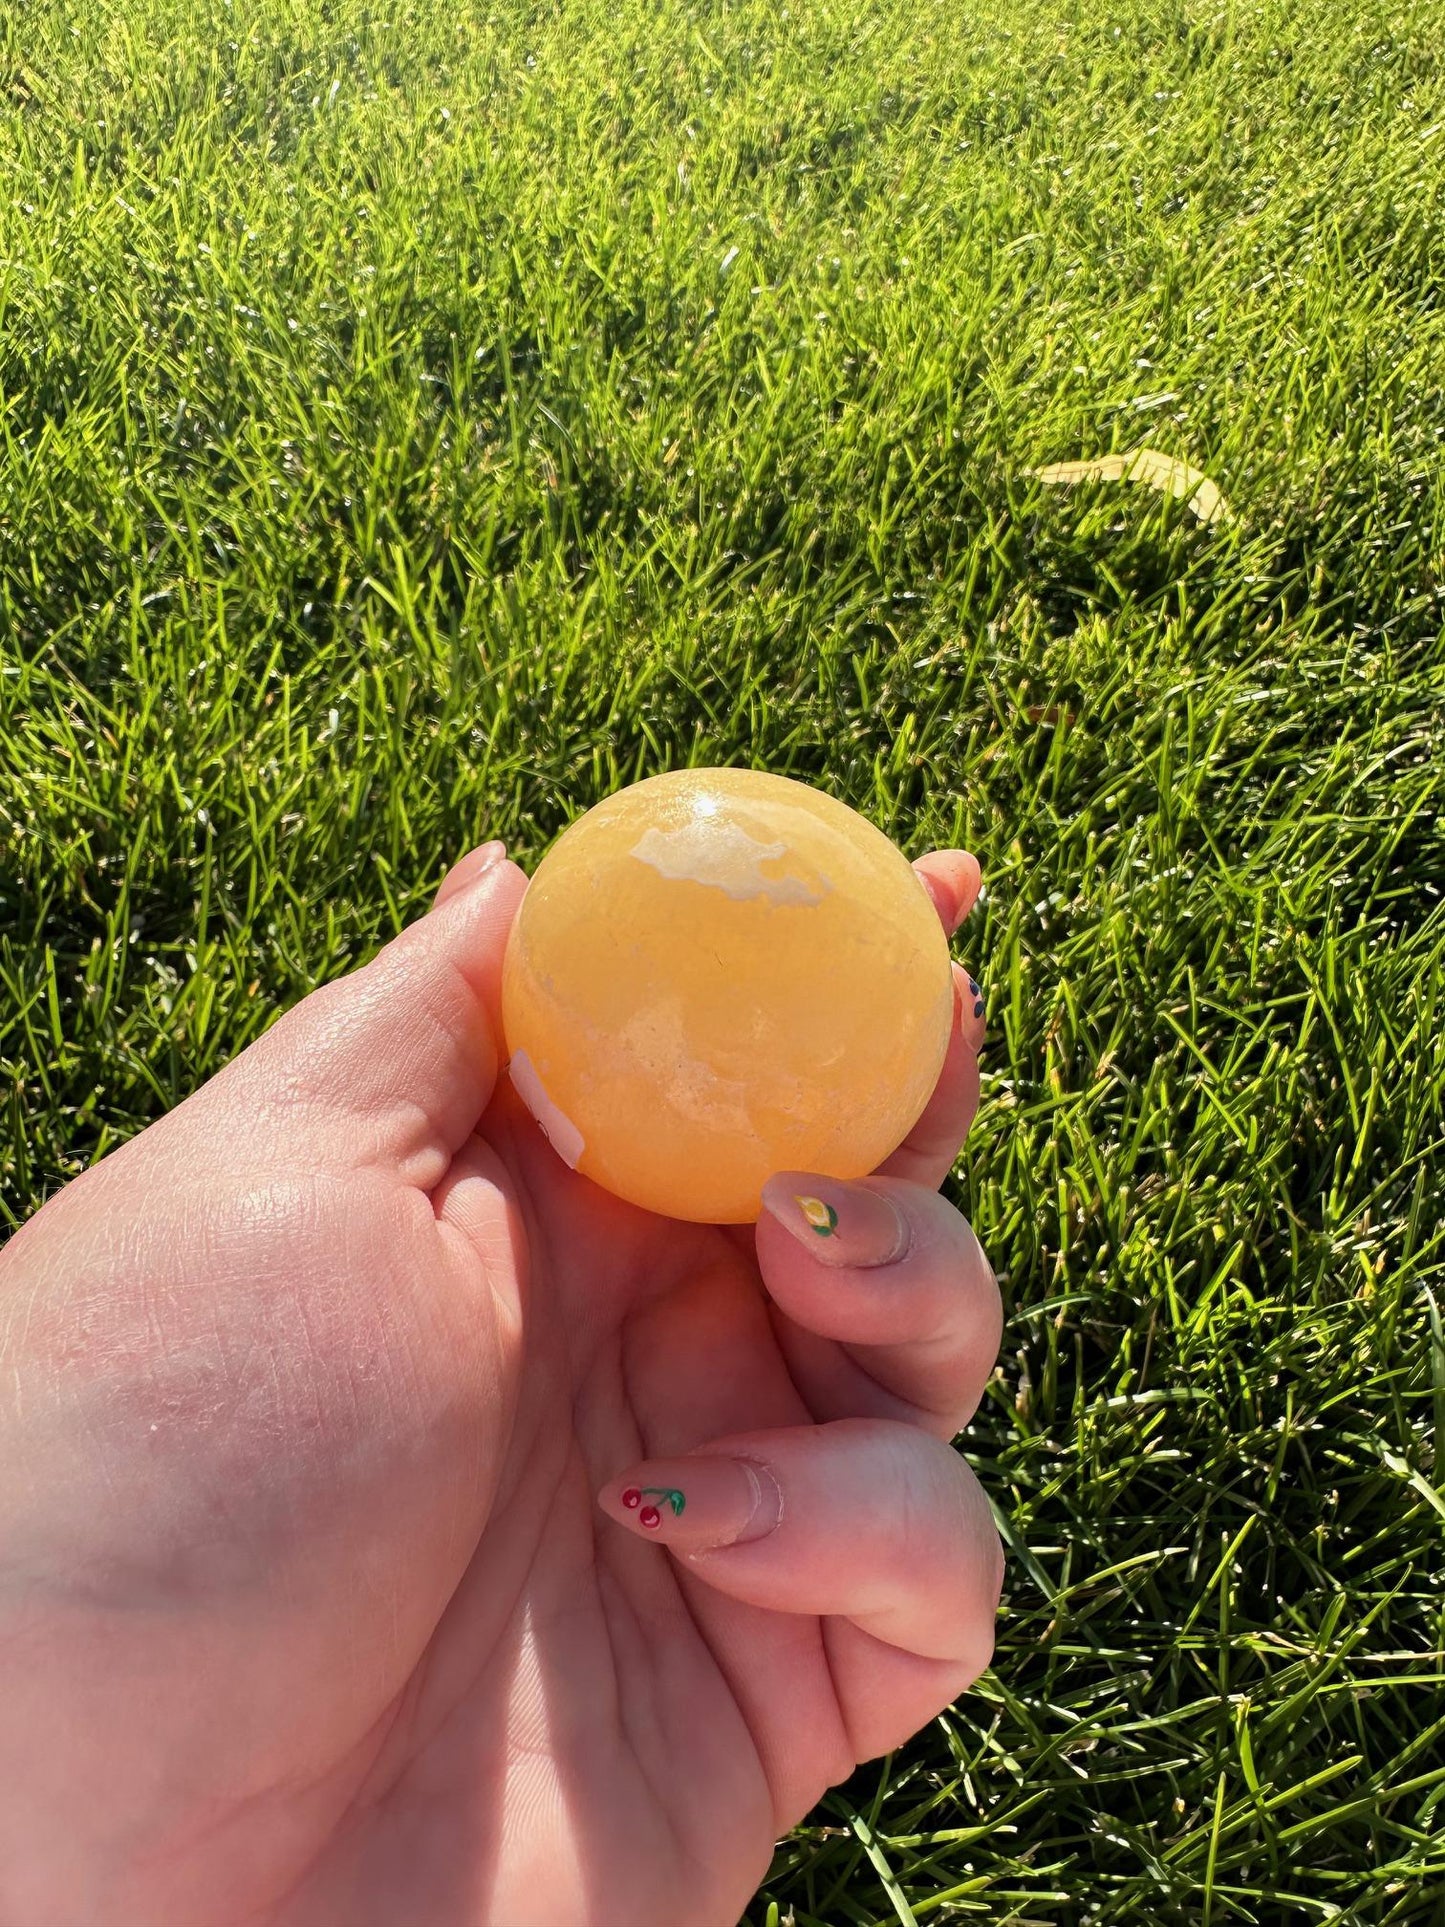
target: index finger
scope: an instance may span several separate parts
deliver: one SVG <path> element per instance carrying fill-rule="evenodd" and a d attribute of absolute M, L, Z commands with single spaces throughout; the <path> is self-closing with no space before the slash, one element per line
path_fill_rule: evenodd
<path fill-rule="evenodd" d="M 978 1057 L 984 1039 L 983 998 L 978 983 L 963 966 L 955 963 L 953 1024 L 944 1064 L 932 1097 L 903 1144 L 879 1167 L 879 1175 L 899 1177 L 934 1187 L 942 1183 L 955 1162 L 976 1113 L 980 1096 Z M 951 936 L 974 908 L 981 886 L 981 868 L 975 855 L 964 850 L 946 849 L 928 853 L 912 866 L 931 897 L 946 932 Z"/>
<path fill-rule="evenodd" d="M 912 866 L 933 902 L 946 933 L 951 937 L 970 913 L 980 892 L 982 878 L 979 860 L 971 852 L 951 848 L 928 852 Z"/>

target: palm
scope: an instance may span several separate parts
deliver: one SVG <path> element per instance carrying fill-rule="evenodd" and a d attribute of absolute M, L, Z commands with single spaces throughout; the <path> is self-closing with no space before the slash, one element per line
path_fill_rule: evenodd
<path fill-rule="evenodd" d="M 817 1618 L 769 1613 L 721 1595 L 599 1516 L 593 1496 L 599 1483 L 643 1454 L 678 1453 L 729 1432 L 802 1423 L 812 1416 L 793 1382 L 744 1242 L 715 1229 L 669 1223 L 623 1207 L 564 1170 L 515 1104 L 496 1103 L 483 1129 L 515 1186 L 525 1222 L 549 1229 L 530 1245 L 521 1348 L 527 1367 L 493 1499 L 471 1560 L 403 1692 L 403 1711 L 367 1782 L 387 1792 L 319 1848 L 316 1868 L 297 1897 L 302 1918 L 352 1920 L 361 1895 L 426 1898 L 436 1927 L 485 1919 L 716 1921 L 738 1911 L 766 1867 L 774 1836 L 854 1764 Z M 546 1813 L 520 1854 L 509 1843 L 508 1810 Z M 429 1895 L 418 1895 L 419 1832 L 449 1848 L 425 1859 Z M 426 1273 L 432 1254 L 418 1248 L 399 1261 Z M 350 1733 L 337 1750 L 351 1760 Z"/>

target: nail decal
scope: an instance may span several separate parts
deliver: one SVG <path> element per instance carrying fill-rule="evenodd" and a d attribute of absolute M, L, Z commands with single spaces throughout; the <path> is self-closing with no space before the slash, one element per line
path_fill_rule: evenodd
<path fill-rule="evenodd" d="M 674 1516 L 680 1516 L 685 1508 L 685 1495 L 676 1488 L 645 1487 L 641 1488 L 627 1488 L 621 1495 L 621 1502 L 628 1510 L 638 1510 L 640 1523 L 646 1529 L 656 1529 L 661 1521 L 661 1513 L 655 1505 L 642 1505 L 643 1496 L 651 1494 L 658 1496 L 671 1506 Z"/>
<path fill-rule="evenodd" d="M 834 1235 L 838 1222 L 838 1214 L 832 1206 L 817 1198 L 798 1195 L 796 1201 L 806 1221 L 821 1238 Z"/>
<path fill-rule="evenodd" d="M 969 989 L 975 1000 L 973 1013 L 976 1019 L 980 1019 L 984 1016 L 985 1008 L 982 998 L 982 994 L 979 984 L 970 977 L 969 982 Z"/>

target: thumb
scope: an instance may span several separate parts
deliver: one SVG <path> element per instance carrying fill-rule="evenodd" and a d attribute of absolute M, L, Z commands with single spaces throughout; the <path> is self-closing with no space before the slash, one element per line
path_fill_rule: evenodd
<path fill-rule="evenodd" d="M 384 947 L 370 963 L 307 996 L 205 1088 L 202 1099 L 243 1109 L 251 1140 L 263 1132 L 268 1149 L 302 1151 L 308 1159 L 333 1166 L 385 1161 L 406 1181 L 428 1190 L 438 1183 L 491 1099 L 501 1055 L 501 976 L 507 938 L 526 886 L 525 875 L 495 842 L 464 858 L 465 873 L 431 910 Z"/>

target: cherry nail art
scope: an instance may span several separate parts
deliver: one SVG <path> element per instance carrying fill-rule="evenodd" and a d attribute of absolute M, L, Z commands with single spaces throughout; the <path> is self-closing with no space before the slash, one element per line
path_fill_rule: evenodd
<path fill-rule="evenodd" d="M 654 1530 L 661 1524 L 661 1513 L 657 1505 L 642 1505 L 644 1495 L 655 1495 L 671 1507 L 674 1516 L 680 1516 L 685 1509 L 686 1499 L 682 1491 L 675 1488 L 626 1488 L 620 1496 L 622 1505 L 629 1510 L 638 1511 L 639 1522 L 645 1529 Z"/>

